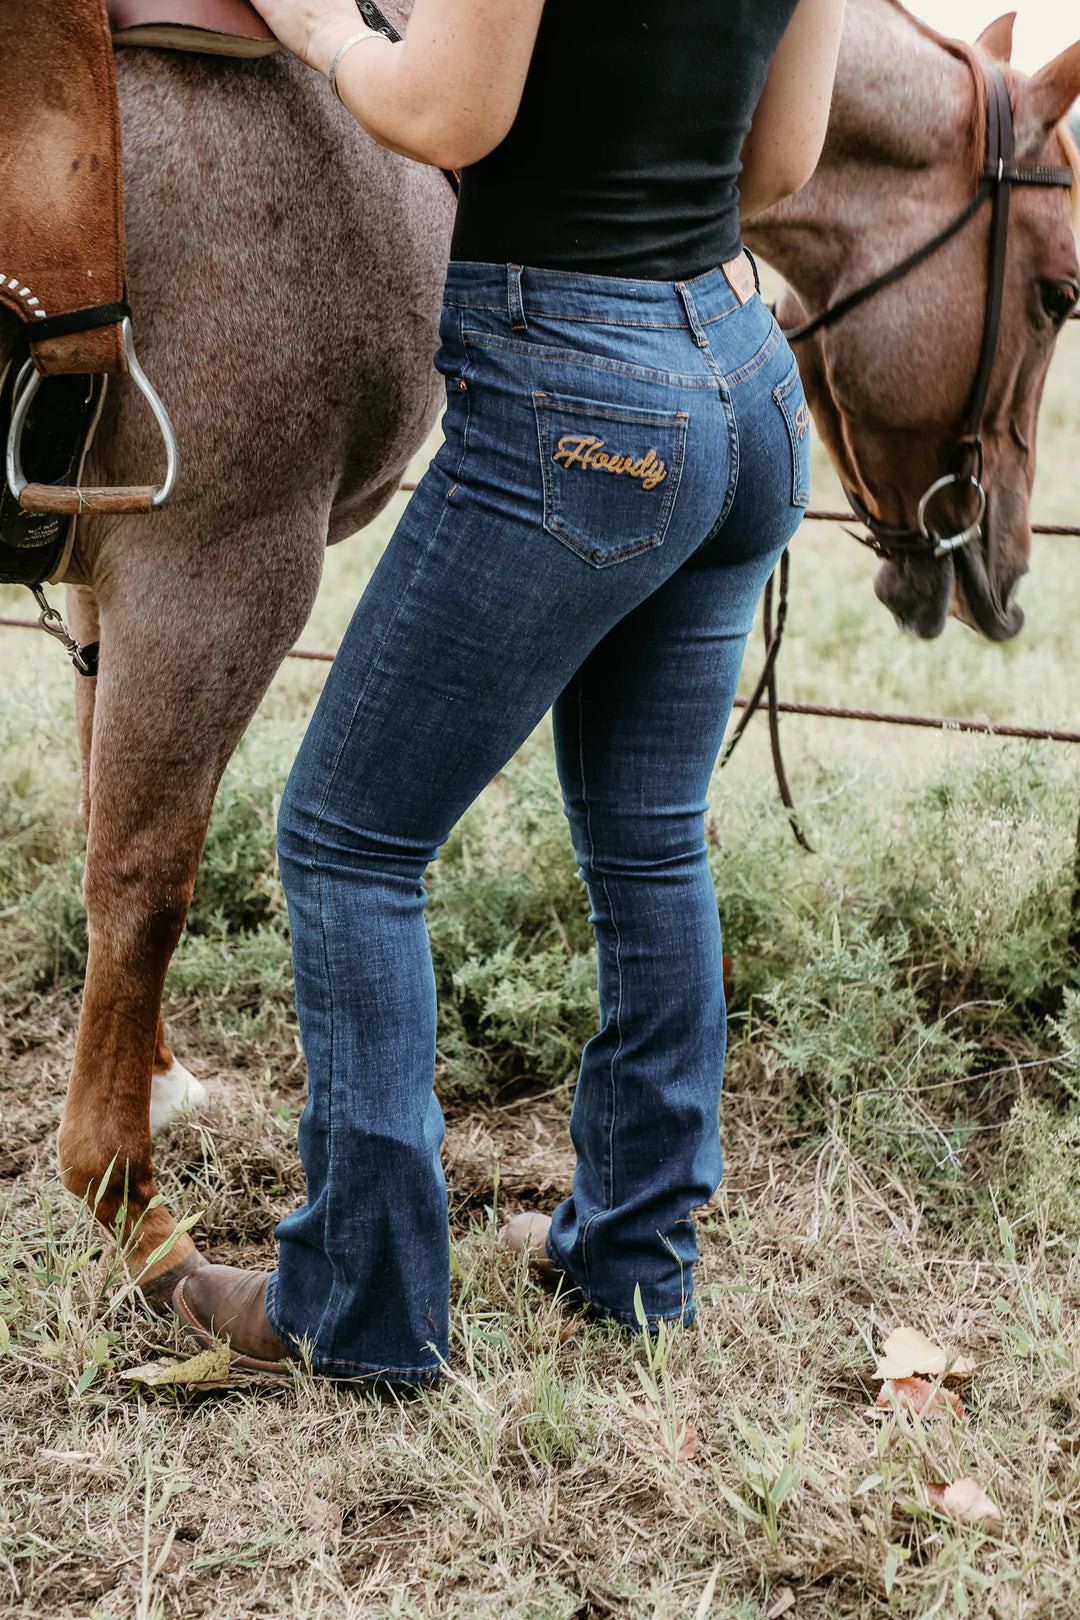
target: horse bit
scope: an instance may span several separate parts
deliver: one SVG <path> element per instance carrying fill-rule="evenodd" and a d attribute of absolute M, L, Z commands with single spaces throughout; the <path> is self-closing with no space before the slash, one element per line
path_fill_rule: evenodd
<path fill-rule="evenodd" d="M 1014 121 L 1007 85 L 1001 72 L 994 67 L 989 68 L 985 167 L 975 196 L 945 228 L 902 261 L 785 335 L 792 345 L 827 328 L 932 257 L 977 215 L 987 201 L 992 200 L 989 270 L 984 328 L 976 375 L 959 434 L 950 457 L 949 470 L 929 485 L 918 501 L 915 527 L 893 526 L 874 516 L 856 495 L 845 487 L 846 495 L 858 519 L 869 530 L 869 538 L 853 535 L 885 560 L 928 553 L 939 559 L 980 538 L 987 497 L 982 484 L 983 462 L 982 428 L 1000 328 L 1005 279 L 1010 197 L 1014 184 L 1071 188 L 1075 178 L 1071 167 L 1015 163 Z M 947 536 L 936 535 L 928 520 L 928 510 L 942 490 L 965 485 L 974 492 L 976 514 L 963 530 Z"/>

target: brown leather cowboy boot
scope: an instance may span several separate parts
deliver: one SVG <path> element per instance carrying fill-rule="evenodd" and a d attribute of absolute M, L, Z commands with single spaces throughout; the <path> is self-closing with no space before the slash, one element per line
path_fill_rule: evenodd
<path fill-rule="evenodd" d="M 232 1365 L 252 1370 L 282 1373 L 299 1357 L 281 1341 L 270 1326 L 265 1310 L 265 1291 L 270 1274 L 221 1265 L 206 1265 L 184 1277 L 173 1291 L 174 1308 L 182 1321 L 203 1343 L 214 1344 L 224 1339 L 229 1342 Z"/>

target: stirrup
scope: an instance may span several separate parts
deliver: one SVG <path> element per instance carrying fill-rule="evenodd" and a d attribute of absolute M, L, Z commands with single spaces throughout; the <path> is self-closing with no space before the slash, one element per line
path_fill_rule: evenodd
<path fill-rule="evenodd" d="M 167 462 L 165 476 L 160 487 L 138 486 L 95 488 L 29 483 L 21 466 L 21 439 L 31 405 L 43 379 L 31 360 L 26 361 L 16 381 L 12 413 L 6 448 L 6 481 L 12 495 L 25 511 L 62 513 L 101 512 L 124 513 L 148 512 L 163 505 L 174 489 L 178 468 L 178 455 L 175 431 L 162 401 L 145 374 L 135 354 L 130 318 L 124 317 L 121 328 L 129 374 L 148 403 L 159 428 L 165 446 Z"/>

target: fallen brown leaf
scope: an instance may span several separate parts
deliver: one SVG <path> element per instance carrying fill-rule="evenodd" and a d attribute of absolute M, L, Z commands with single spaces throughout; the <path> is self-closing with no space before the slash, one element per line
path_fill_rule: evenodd
<path fill-rule="evenodd" d="M 121 1372 L 119 1376 L 123 1379 L 139 1382 L 151 1387 L 174 1385 L 222 1386 L 228 1379 L 230 1366 L 229 1345 L 222 1342 L 185 1360 L 165 1359 Z"/>
<path fill-rule="evenodd" d="M 658 1415 L 651 1403 L 640 1403 L 629 1399 L 623 1391 L 620 1404 L 627 1415 L 636 1420 L 647 1432 L 664 1454 L 671 1457 L 671 1447 Z M 687 1421 L 678 1426 L 675 1437 L 676 1445 L 675 1461 L 682 1462 L 692 1460 L 696 1455 L 699 1439 L 696 1429 Z"/>
<path fill-rule="evenodd" d="M 321 1498 L 315 1491 L 313 1485 L 309 1482 L 305 1490 L 302 1506 L 301 1521 L 306 1528 L 336 1544 L 341 1535 L 343 1518 L 341 1508 L 327 1499 Z"/>
<path fill-rule="evenodd" d="M 681 1462 L 692 1460 L 696 1455 L 698 1447 L 698 1435 L 696 1429 L 688 1423 L 684 1423 L 676 1430 L 676 1451 L 674 1460 Z M 671 1457 L 671 1449 L 667 1435 L 660 1429 L 657 1436 L 660 1447 L 667 1455 Z"/>
<path fill-rule="evenodd" d="M 889 1334 L 885 1340 L 874 1376 L 881 1379 L 906 1379 L 918 1374 L 931 1376 L 947 1374 L 959 1378 L 968 1377 L 974 1370 L 974 1363 L 968 1358 L 958 1354 L 950 1360 L 946 1352 L 916 1329 L 904 1326 Z"/>
<path fill-rule="evenodd" d="M 949 1484 L 941 1482 L 928 1482 L 925 1487 L 927 1502 L 934 1509 L 960 1522 L 978 1525 L 991 1532 L 1001 1530 L 1002 1520 L 1000 1512 L 975 1479 L 966 1476 Z"/>
<path fill-rule="evenodd" d="M 896 1404 L 910 1408 L 921 1416 L 935 1418 L 947 1416 L 950 1411 L 956 1416 L 961 1418 L 966 1414 L 963 1402 L 954 1391 L 933 1384 L 925 1379 L 917 1377 L 904 1377 L 885 1380 L 877 1397 L 876 1406 L 887 1409 Z"/>

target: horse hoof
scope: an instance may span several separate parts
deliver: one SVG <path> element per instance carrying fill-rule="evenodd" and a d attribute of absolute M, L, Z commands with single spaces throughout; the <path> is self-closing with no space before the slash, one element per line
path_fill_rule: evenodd
<path fill-rule="evenodd" d="M 175 1287 L 184 1277 L 208 1264 L 207 1260 L 194 1248 L 192 1253 L 177 1264 L 146 1282 L 140 1282 L 138 1286 L 149 1309 L 159 1315 L 169 1315 L 173 1309 L 172 1298 Z"/>
<path fill-rule="evenodd" d="M 209 1100 L 208 1089 L 175 1058 L 165 1073 L 154 1073 L 152 1080 L 149 1118 L 151 1134 L 155 1135 L 166 1129 L 178 1112 L 184 1109 L 198 1110 L 206 1106 Z"/>

